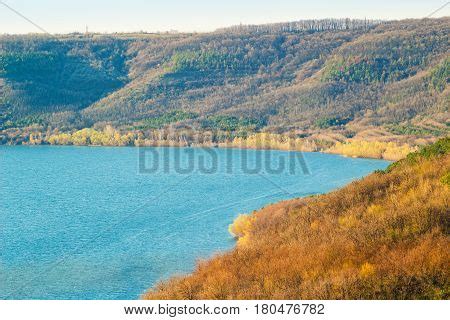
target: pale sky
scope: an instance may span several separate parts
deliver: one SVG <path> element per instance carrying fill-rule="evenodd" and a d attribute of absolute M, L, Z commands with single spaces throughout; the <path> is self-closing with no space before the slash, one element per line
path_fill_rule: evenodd
<path fill-rule="evenodd" d="M 375 1 L 359 0 L 247 0 L 146 0 L 0 0 L 0 33 L 7 33 L 11 34 L 37 32 L 42 32 L 30 23 L 1 4 L 5 3 L 50 33 L 84 32 L 87 25 L 90 32 L 118 32 L 143 31 L 151 32 L 172 30 L 202 32 L 237 24 L 255 24 L 335 17 L 388 19 L 423 18 L 449 1 L 445 0 L 379 0 Z M 434 17 L 450 16 L 450 4 L 433 16 Z"/>

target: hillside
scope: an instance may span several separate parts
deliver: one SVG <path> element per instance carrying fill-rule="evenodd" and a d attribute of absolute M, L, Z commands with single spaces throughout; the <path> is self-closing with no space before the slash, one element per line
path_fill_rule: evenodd
<path fill-rule="evenodd" d="M 405 159 L 392 165 L 385 171 L 375 173 L 329 194 L 282 202 L 236 219 L 230 230 L 238 239 L 236 249 L 200 263 L 192 274 L 162 283 L 144 295 L 145 299 L 450 299 L 450 251 L 449 222 L 450 212 L 450 138 L 446 138 L 409 156 Z"/>
<path fill-rule="evenodd" d="M 320 20 L 257 26 L 239 26 L 202 34 L 76 34 L 51 37 L 34 35 L 22 36 L 0 35 L 0 140 L 4 143 L 29 143 L 31 133 L 47 137 L 56 132 L 69 132 L 85 128 L 103 129 L 110 124 L 122 133 L 149 136 L 148 131 L 170 126 L 176 129 L 188 126 L 204 131 L 225 131 L 233 137 L 261 131 L 280 132 L 293 131 L 300 136 L 318 140 L 343 141 L 349 138 L 372 140 L 407 142 L 413 145 L 429 142 L 449 133 L 448 113 L 449 49 L 450 18 L 396 21 Z"/>

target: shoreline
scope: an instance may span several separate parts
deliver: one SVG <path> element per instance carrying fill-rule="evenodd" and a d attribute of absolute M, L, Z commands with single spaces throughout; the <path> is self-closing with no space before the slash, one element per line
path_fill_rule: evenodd
<path fill-rule="evenodd" d="M 241 136 L 233 132 L 203 132 L 197 133 L 178 131 L 171 132 L 161 131 L 142 132 L 120 131 L 108 125 L 102 130 L 90 128 L 85 128 L 74 132 L 46 134 L 40 132 L 23 135 L 0 140 L 3 144 L 16 145 L 67 145 L 101 147 L 121 147 L 125 146 L 134 147 L 188 147 L 211 148 L 231 148 L 261 150 L 271 150 L 330 153 L 355 158 L 381 159 L 391 161 L 397 161 L 405 158 L 408 154 L 417 150 L 419 144 L 409 141 L 396 139 L 355 137 L 349 138 L 324 134 L 320 136 L 314 134 L 304 137 L 291 133 L 252 132 Z"/>
<path fill-rule="evenodd" d="M 341 156 L 346 158 L 361 159 L 379 160 L 383 161 L 394 162 L 404 158 L 396 159 L 389 159 L 376 157 L 362 156 L 350 156 L 344 153 L 332 152 L 327 152 L 327 150 L 302 150 L 288 149 L 265 147 L 261 148 L 251 147 L 227 146 L 219 145 L 213 145 L 213 146 L 205 144 L 185 145 L 170 145 L 166 144 L 156 145 L 146 145 L 142 146 L 132 145 L 94 145 L 90 144 L 86 145 L 62 144 L 4 144 L 0 146 L 1 147 L 51 147 L 62 148 L 66 147 L 95 148 L 200 148 L 223 149 L 249 150 L 272 151 L 298 152 L 303 153 L 319 153 L 324 154 Z"/>

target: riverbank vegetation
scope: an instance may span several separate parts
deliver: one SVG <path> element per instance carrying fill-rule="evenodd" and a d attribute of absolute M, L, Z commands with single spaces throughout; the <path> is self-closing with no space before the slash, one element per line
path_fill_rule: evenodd
<path fill-rule="evenodd" d="M 30 145 L 39 145 L 43 144 L 58 145 L 97 146 L 134 146 L 138 147 L 153 146 L 165 146 L 188 147 L 193 146 L 250 149 L 268 149 L 289 151 L 320 152 L 339 154 L 352 157 L 382 159 L 395 161 L 406 157 L 414 148 L 406 144 L 398 144 L 393 142 L 365 141 L 350 139 L 339 141 L 306 138 L 302 138 L 295 134 L 257 133 L 240 132 L 234 133 L 227 131 L 212 131 L 198 132 L 190 130 L 164 131 L 165 130 L 135 131 L 122 133 L 108 125 L 102 129 L 87 128 L 67 133 L 53 133 L 49 135 L 43 135 L 39 132 L 30 134 L 26 143 Z"/>
<path fill-rule="evenodd" d="M 448 183 L 450 168 L 450 137 L 417 151 L 403 160 L 392 165 L 386 171 L 380 171 L 328 194 L 278 203 L 248 215 L 240 215 L 229 229 L 238 240 L 237 247 L 229 252 L 199 263 L 192 275 L 174 278 L 158 285 L 143 295 L 143 299 L 450 299 L 450 244 L 449 229 L 450 187 Z"/>

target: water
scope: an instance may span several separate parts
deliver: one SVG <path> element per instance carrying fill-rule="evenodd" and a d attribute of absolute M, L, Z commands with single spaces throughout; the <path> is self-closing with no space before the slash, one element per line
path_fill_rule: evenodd
<path fill-rule="evenodd" d="M 210 174 L 196 170 L 188 175 L 172 171 L 176 164 L 163 156 L 158 155 L 162 167 L 147 173 L 139 173 L 138 148 L 40 147 L 0 147 L 0 299 L 134 299 L 159 281 L 174 275 L 192 271 L 198 258 L 206 258 L 233 247 L 235 242 L 228 232 L 228 226 L 239 213 L 247 213 L 273 202 L 294 197 L 327 192 L 375 170 L 385 168 L 388 163 L 384 161 L 346 158 L 340 156 L 311 153 L 302 154 L 310 174 L 305 174 L 297 164 L 296 171 L 249 173 L 242 167 L 242 158 L 251 164 L 257 163 L 257 157 L 270 154 L 274 163 L 295 153 L 271 151 L 214 150 L 218 163 L 216 172 Z M 185 165 L 192 155 L 205 159 L 205 163 L 211 165 L 214 160 L 207 151 L 200 149 L 150 149 L 152 155 L 170 151 L 176 153 Z"/>

